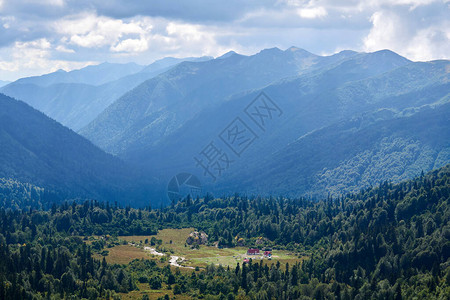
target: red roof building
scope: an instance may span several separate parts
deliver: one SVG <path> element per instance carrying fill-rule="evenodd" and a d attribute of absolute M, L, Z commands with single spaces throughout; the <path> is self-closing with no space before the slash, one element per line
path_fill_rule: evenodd
<path fill-rule="evenodd" d="M 250 248 L 249 250 L 248 248 L 247 255 L 258 255 L 260 254 L 260 250 L 258 249 L 254 249 Z"/>

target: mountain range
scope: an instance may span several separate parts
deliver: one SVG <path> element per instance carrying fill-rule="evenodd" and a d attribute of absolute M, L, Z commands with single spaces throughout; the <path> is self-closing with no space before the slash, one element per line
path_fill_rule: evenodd
<path fill-rule="evenodd" d="M 85 126 L 94 119 L 107 107 L 123 94 L 146 80 L 166 71 L 171 67 L 183 61 L 201 61 L 210 59 L 210 57 L 190 58 L 181 59 L 168 57 L 157 61 L 147 66 L 141 66 L 133 63 L 121 64 L 103 63 L 99 65 L 89 66 L 82 69 L 66 72 L 62 70 L 41 76 L 22 78 L 1 88 L 0 92 L 25 102 L 66 126 L 76 131 Z"/>
<path fill-rule="evenodd" d="M 47 87 L 54 84 L 65 83 L 74 83 L 94 85 L 95 86 L 104 84 L 108 82 L 117 80 L 125 76 L 134 74 L 142 70 L 145 67 L 134 63 L 121 64 L 107 63 L 106 62 L 98 65 L 91 65 L 81 69 L 67 72 L 61 69 L 55 72 L 39 76 L 35 76 L 18 79 L 14 84 L 31 84 L 43 87 Z"/>
<path fill-rule="evenodd" d="M 416 113 L 430 119 L 435 115 L 422 113 L 427 109 L 440 112 L 449 99 L 449 61 L 412 62 L 388 50 L 369 53 L 342 52 L 330 57 L 320 57 L 296 48 L 284 50 L 269 49 L 249 57 L 231 53 L 217 59 L 200 63 L 184 63 L 142 84 L 120 98 L 80 133 L 104 149 L 136 165 L 142 166 L 161 181 L 162 190 L 171 177 L 181 172 L 193 173 L 202 180 L 207 190 L 222 193 L 241 191 L 297 195 L 306 194 L 322 196 L 330 192 L 336 194 L 349 192 L 378 183 L 375 178 L 398 181 L 450 162 L 448 136 L 450 122 L 446 119 L 438 125 L 427 128 L 427 121 L 420 123 L 427 130 L 438 133 L 425 142 L 418 142 L 417 131 L 403 131 L 398 122 L 387 121 L 400 119 L 407 124 Z M 236 117 L 245 122 L 258 138 L 241 154 L 236 156 L 219 136 Z M 278 105 L 282 114 L 271 122 L 262 130 L 245 114 L 245 108 L 262 93 Z M 211 141 L 230 157 L 233 163 L 223 163 L 227 167 L 214 177 L 195 161 Z M 366 159 L 378 153 L 378 163 L 358 165 L 353 182 L 338 174 L 345 166 L 361 157 L 366 150 Z M 374 137 L 364 150 L 354 152 L 361 128 L 340 124 L 358 119 Z M 403 155 L 391 156 L 389 150 L 374 150 L 396 141 L 398 152 L 405 154 L 415 145 L 414 157 L 407 160 Z M 305 137 L 311 145 L 332 150 L 317 158 L 318 149 L 312 149 L 308 157 L 304 143 L 300 143 Z M 348 130 L 353 134 L 348 144 L 343 145 L 339 138 L 348 138 Z M 377 133 L 378 126 L 389 126 L 381 133 Z M 342 130 L 331 135 L 328 131 L 336 128 Z M 433 138 L 442 141 L 436 149 Z M 292 145 L 297 143 L 303 146 L 294 149 Z M 383 160 L 391 161 L 382 165 Z M 396 164 L 404 167 L 391 167 Z"/>
<path fill-rule="evenodd" d="M 261 88 L 279 80 L 324 67 L 340 61 L 357 53 L 346 51 L 327 57 L 320 57 L 301 49 L 293 47 L 285 51 L 276 48 L 264 50 L 255 55 L 247 56 L 230 53 L 216 59 L 203 62 L 184 62 L 166 72 L 147 81 L 127 93 L 116 101 L 86 127 L 79 132 L 110 153 L 121 155 L 130 150 L 154 145 L 206 109 L 210 109 L 225 102 L 233 95 L 245 92 L 254 89 Z"/>
<path fill-rule="evenodd" d="M 20 80 L 3 87 L 1 91 L 24 101 L 82 135 L 103 150 L 102 157 L 108 157 L 129 170 L 141 170 L 138 177 L 129 175 L 138 194 L 144 193 L 137 187 L 143 182 L 152 189 L 156 201 L 163 201 L 168 183 L 173 176 L 186 172 L 194 175 L 202 182 L 203 190 L 219 194 L 233 193 L 322 196 L 343 194 L 378 184 L 380 180 L 399 181 L 450 163 L 450 122 L 449 118 L 450 82 L 450 61 L 413 62 L 389 50 L 366 53 L 344 51 L 328 56 L 320 56 L 292 46 L 284 51 L 277 48 L 267 49 L 250 56 L 230 52 L 216 58 L 166 59 L 145 67 L 132 64 L 115 66 L 103 65 L 80 70 L 69 76 L 67 72 Z M 107 78 L 100 78 L 88 83 L 82 78 L 91 76 L 97 69 L 99 78 L 105 67 L 124 69 L 122 76 L 112 71 Z M 132 187 L 111 175 L 107 181 L 120 190 Z M 22 166 L 14 165 L 10 169 L 20 173 Z"/>

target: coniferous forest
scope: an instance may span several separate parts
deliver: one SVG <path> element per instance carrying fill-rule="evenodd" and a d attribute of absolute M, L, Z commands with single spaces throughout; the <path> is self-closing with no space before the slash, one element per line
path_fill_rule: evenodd
<path fill-rule="evenodd" d="M 24 201 L 20 208 L 1 208 L 0 216 L 0 299 L 116 299 L 139 289 L 142 283 L 148 284 L 149 289 L 156 290 L 166 287 L 172 294 L 159 298 L 243 299 L 448 299 L 450 292 L 450 165 L 399 184 L 383 182 L 378 186 L 337 198 L 314 199 L 277 197 L 272 198 L 250 197 L 237 194 L 231 197 L 214 198 L 209 194 L 193 200 L 190 196 L 169 207 L 156 209 L 149 207 L 142 209 L 121 206 L 116 203 L 92 201 L 68 201 L 42 209 L 39 203 Z M 262 237 L 268 247 L 300 252 L 306 258 L 294 264 L 253 260 L 232 266 L 226 266 L 211 264 L 203 268 L 182 270 L 156 259 L 136 259 L 127 264 L 110 264 L 100 254 L 108 249 L 103 239 L 92 241 L 91 236 L 110 237 L 112 241 L 118 236 L 155 235 L 160 229 L 192 227 L 209 235 L 209 243 L 221 248 L 237 247 L 238 236 L 245 241 L 245 246 L 251 247 Z M 3 196 L 8 196 L 9 190 L 3 188 Z M 26 197 L 27 192 L 14 195 Z M 152 239 L 152 244 L 160 241 Z M 32 188 L 32 193 L 39 192 Z"/>

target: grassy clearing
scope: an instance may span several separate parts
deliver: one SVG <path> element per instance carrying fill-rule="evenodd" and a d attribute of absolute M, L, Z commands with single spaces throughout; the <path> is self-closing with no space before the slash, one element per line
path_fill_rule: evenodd
<path fill-rule="evenodd" d="M 229 250 L 230 254 L 224 256 L 220 255 L 204 257 L 194 257 L 190 258 L 187 262 L 194 266 L 204 267 L 212 263 L 217 265 L 221 265 L 226 266 L 235 267 L 237 263 L 242 264 L 245 258 L 251 258 L 254 263 L 259 263 L 262 258 L 263 262 L 263 265 L 268 265 L 275 264 L 278 262 L 284 266 L 287 262 L 291 265 L 303 260 L 305 258 L 300 258 L 295 255 L 283 250 L 277 250 L 273 251 L 274 256 L 272 260 L 264 259 L 260 256 L 246 256 L 246 248 L 236 248 L 234 249 L 224 249 Z"/>
<path fill-rule="evenodd" d="M 149 254 L 142 249 L 133 246 L 127 245 L 119 245 L 114 247 L 105 249 L 110 252 L 106 257 L 107 263 L 112 264 L 127 264 L 135 259 L 148 259 L 150 258 Z M 96 253 L 95 258 L 98 259 L 102 259 L 102 256 Z"/>
<path fill-rule="evenodd" d="M 246 247 L 227 248 L 221 249 L 214 247 L 201 245 L 199 249 L 191 249 L 188 245 L 186 248 L 185 243 L 186 239 L 191 232 L 195 230 L 194 228 L 185 228 L 183 229 L 166 229 L 159 231 L 156 236 L 124 236 L 118 237 L 121 239 L 138 244 L 141 242 L 144 243 L 145 239 L 149 240 L 154 237 L 163 241 L 162 247 L 172 251 L 174 255 L 180 256 L 186 258 L 182 265 L 196 267 L 205 267 L 211 263 L 226 266 L 235 267 L 238 262 L 242 264 L 243 260 L 247 257 L 246 253 L 247 249 Z M 305 258 L 299 258 L 288 251 L 280 250 L 275 250 L 273 253 L 273 259 L 271 260 L 264 259 L 263 263 L 270 265 L 278 261 L 283 265 L 287 263 L 293 264 L 304 259 Z M 255 261 L 259 262 L 260 257 L 247 256 Z"/>

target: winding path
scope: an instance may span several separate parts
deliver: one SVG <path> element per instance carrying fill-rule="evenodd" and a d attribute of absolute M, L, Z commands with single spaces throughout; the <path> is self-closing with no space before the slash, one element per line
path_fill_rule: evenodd
<path fill-rule="evenodd" d="M 183 266 L 178 263 L 178 260 L 184 261 L 185 259 L 184 257 L 174 256 L 170 256 L 170 260 L 169 261 L 170 265 L 177 267 L 185 268 L 190 269 L 194 269 L 193 267 L 187 266 Z M 147 246 L 143 248 L 145 251 L 149 251 L 150 253 L 151 254 L 159 256 L 163 256 L 166 254 L 156 251 L 156 249 L 155 248 L 147 247 Z"/>

